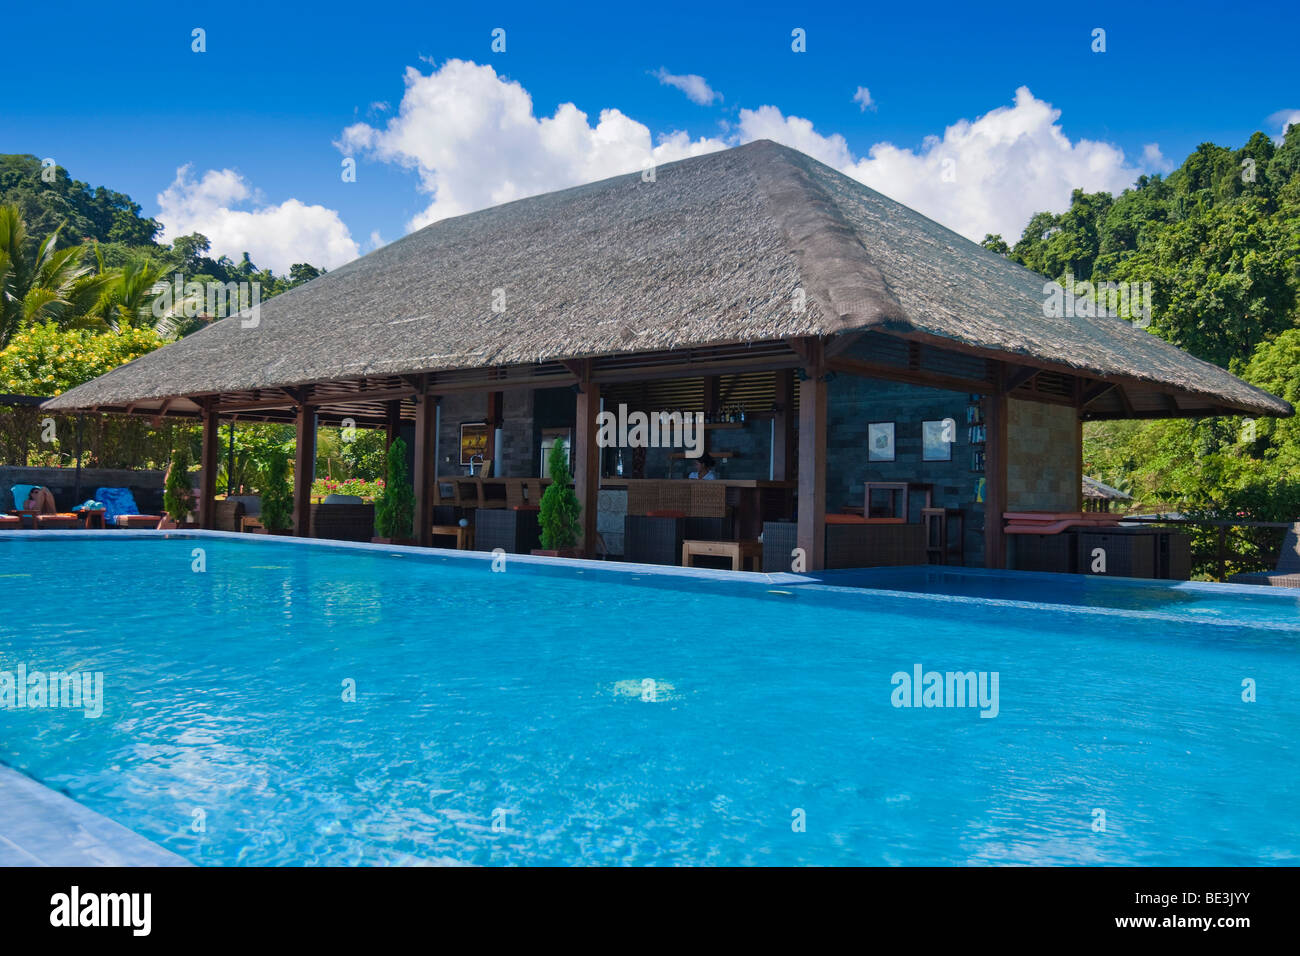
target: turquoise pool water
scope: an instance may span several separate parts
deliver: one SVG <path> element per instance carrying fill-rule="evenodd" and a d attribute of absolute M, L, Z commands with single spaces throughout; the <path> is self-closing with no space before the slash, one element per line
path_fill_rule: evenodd
<path fill-rule="evenodd" d="M 199 864 L 1295 864 L 1300 856 L 1296 745 L 1300 737 L 1300 624 L 1292 604 L 1264 612 L 1243 592 L 1220 591 L 1214 623 L 1186 614 L 1042 605 L 1023 593 L 1017 603 L 769 582 L 755 576 L 712 579 L 509 561 L 502 574 L 483 559 L 305 545 L 286 540 L 45 533 L 0 537 L 0 667 L 103 673 L 103 716 L 91 720 L 75 709 L 0 709 L 0 759 Z M 895 674 L 932 671 L 998 673 L 997 707 L 899 707 Z M 192 571 L 194 547 L 205 548 L 206 571 Z M 1242 701 L 1244 680 L 1255 681 L 1257 700 Z"/>

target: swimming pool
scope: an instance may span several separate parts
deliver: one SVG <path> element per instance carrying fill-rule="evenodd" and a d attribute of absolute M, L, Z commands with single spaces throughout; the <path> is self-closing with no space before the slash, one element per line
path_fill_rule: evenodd
<path fill-rule="evenodd" d="M 1300 816 L 1294 812 L 1300 732 L 1300 624 L 1267 614 L 1246 625 L 1130 610 L 832 587 L 782 576 L 701 575 L 580 563 L 548 565 L 511 557 L 501 573 L 484 557 L 243 537 L 43 532 L 0 537 L 0 670 L 103 672 L 103 716 L 54 707 L 0 710 L 0 759 L 198 864 L 1284 864 L 1300 857 Z M 916 670 L 998 676 L 996 706 L 894 706 L 923 700 L 899 689 Z M 1229 609 L 1249 592 L 1220 591 Z M 1243 681 L 1255 681 L 1257 700 L 1243 701 Z"/>

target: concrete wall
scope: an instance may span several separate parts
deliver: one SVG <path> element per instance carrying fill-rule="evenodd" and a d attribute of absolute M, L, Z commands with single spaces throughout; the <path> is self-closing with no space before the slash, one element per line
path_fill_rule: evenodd
<path fill-rule="evenodd" d="M 1076 511 L 1080 509 L 1081 483 L 1077 450 L 1077 415 L 1074 408 L 1012 399 L 1008 403 L 1008 441 L 1010 448 L 1008 463 L 1008 511 Z"/>

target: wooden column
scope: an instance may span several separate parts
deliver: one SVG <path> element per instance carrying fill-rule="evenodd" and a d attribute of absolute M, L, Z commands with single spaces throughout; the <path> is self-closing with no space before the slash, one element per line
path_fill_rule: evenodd
<path fill-rule="evenodd" d="M 386 403 L 386 450 L 391 447 L 394 440 L 398 437 L 401 421 L 401 400 L 392 400 Z"/>
<path fill-rule="evenodd" d="M 314 467 L 316 435 L 315 430 L 315 408 L 306 404 L 300 404 L 297 409 L 295 422 L 296 434 L 294 478 L 293 527 L 295 536 L 305 537 L 310 535 L 310 519 L 311 489 Z"/>
<path fill-rule="evenodd" d="M 1076 475 L 1076 510 L 1083 511 L 1085 506 L 1082 489 L 1083 469 L 1083 445 L 1084 423 L 1082 417 L 1076 419 L 1076 431 L 1075 435 L 1077 468 Z M 1106 509 L 1110 508 L 1111 503 L 1107 502 Z"/>
<path fill-rule="evenodd" d="M 433 506 L 433 483 L 436 472 L 436 463 L 434 459 L 434 443 L 437 400 L 423 389 L 416 397 L 416 413 L 414 433 L 414 472 L 412 479 L 415 500 L 414 515 L 414 533 L 417 543 L 421 546 L 428 547 L 432 545 Z"/>
<path fill-rule="evenodd" d="M 706 416 L 720 412 L 720 380 L 717 374 L 703 377 L 703 406 Z"/>
<path fill-rule="evenodd" d="M 827 389 L 822 346 L 819 340 L 808 341 L 808 361 L 804 370 L 807 378 L 800 382 L 799 400 L 798 473 L 798 505 L 797 546 L 804 551 L 808 571 L 824 568 L 825 552 Z"/>
<path fill-rule="evenodd" d="M 497 460 L 498 450 L 496 446 L 495 430 L 501 426 L 502 418 L 503 400 L 504 396 L 502 392 L 488 392 L 487 399 L 487 412 L 485 417 L 488 431 L 484 459 L 494 462 L 492 466 L 494 474 L 498 475 L 502 473 Z"/>
<path fill-rule="evenodd" d="M 994 393 L 984 397 L 986 433 L 985 456 L 985 513 L 984 532 L 985 568 L 1000 569 L 1006 567 L 1006 540 L 1003 515 L 1007 508 L 1008 444 L 1007 420 L 1008 416 L 1008 397 L 1003 386 L 1005 371 L 999 368 L 997 385 Z"/>
<path fill-rule="evenodd" d="M 215 501 L 220 440 L 220 428 L 219 417 L 213 404 L 204 409 L 202 418 L 203 428 L 202 433 L 201 464 L 199 498 L 199 524 L 202 529 L 211 530 L 215 528 Z"/>
<path fill-rule="evenodd" d="M 775 390 L 774 403 L 777 407 L 773 427 L 773 447 L 772 452 L 774 480 L 789 480 L 794 471 L 793 466 L 793 457 L 795 453 L 794 408 L 794 371 L 790 369 L 782 369 L 775 373 Z"/>
<path fill-rule="evenodd" d="M 578 544 L 587 558 L 595 557 L 596 548 L 600 450 L 597 444 L 597 416 L 600 410 L 600 386 L 587 379 L 580 384 L 581 391 L 578 395 L 572 455 L 575 493 L 581 508 L 580 518 L 582 533 Z"/>

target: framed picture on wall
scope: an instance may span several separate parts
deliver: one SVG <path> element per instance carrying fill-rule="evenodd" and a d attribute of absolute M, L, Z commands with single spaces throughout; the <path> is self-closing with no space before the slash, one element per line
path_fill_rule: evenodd
<path fill-rule="evenodd" d="M 935 421 L 922 421 L 922 461 L 952 461 L 952 446 L 956 439 L 956 422 L 952 418 Z"/>
<path fill-rule="evenodd" d="M 480 461 L 486 454 L 488 438 L 488 424 L 483 422 L 476 423 L 465 423 L 460 426 L 460 465 L 469 465 L 471 460 Z"/>
<path fill-rule="evenodd" d="M 868 424 L 868 439 L 869 461 L 874 462 L 895 462 L 895 422 L 877 422 Z"/>

